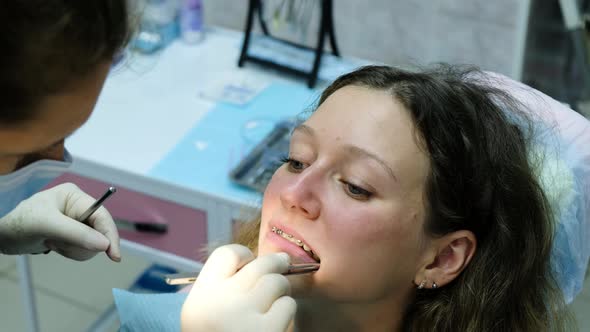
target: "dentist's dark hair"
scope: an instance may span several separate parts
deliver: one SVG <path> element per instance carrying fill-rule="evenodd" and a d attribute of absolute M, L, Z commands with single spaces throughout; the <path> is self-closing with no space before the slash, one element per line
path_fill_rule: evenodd
<path fill-rule="evenodd" d="M 416 130 L 416 140 L 429 156 L 430 170 L 425 186 L 426 217 L 424 230 L 427 235 L 436 237 L 460 230 L 469 230 L 476 236 L 477 249 L 472 260 L 462 273 L 451 283 L 437 289 L 416 290 L 414 299 L 407 309 L 403 324 L 405 331 L 566 331 L 570 322 L 561 293 L 550 268 L 550 253 L 553 241 L 554 227 L 551 209 L 528 157 L 534 133 L 534 127 L 524 108 L 506 92 L 500 89 L 476 69 L 441 65 L 416 73 L 385 66 L 368 66 L 338 78 L 320 95 L 320 104 L 336 91 L 350 85 L 389 92 L 393 98 L 402 103 L 411 116 Z"/>
<path fill-rule="evenodd" d="M 37 107 L 44 97 L 64 91 L 71 85 L 97 68 L 98 64 L 110 62 L 127 42 L 130 30 L 127 0 L 9 0 L 0 2 L 0 44 L 2 48 L 0 55 L 0 90 L 2 94 L 0 105 L 0 125 L 13 125 L 26 121 L 35 116 Z"/>

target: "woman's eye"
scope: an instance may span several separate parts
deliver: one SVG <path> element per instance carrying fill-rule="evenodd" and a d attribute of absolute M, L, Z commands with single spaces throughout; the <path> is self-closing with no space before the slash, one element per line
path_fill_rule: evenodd
<path fill-rule="evenodd" d="M 347 182 L 343 182 L 344 186 L 345 184 L 346 191 L 352 198 L 360 200 L 367 200 L 372 197 L 373 193 L 353 184 Z"/>
<path fill-rule="evenodd" d="M 300 172 L 304 170 L 306 166 L 304 163 L 294 159 L 290 158 L 283 158 L 281 161 L 285 164 L 286 162 L 287 166 L 287 169 L 292 172 Z"/>

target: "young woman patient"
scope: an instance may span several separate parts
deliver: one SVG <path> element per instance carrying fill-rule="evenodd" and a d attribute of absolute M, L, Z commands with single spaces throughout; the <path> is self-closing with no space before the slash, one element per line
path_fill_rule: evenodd
<path fill-rule="evenodd" d="M 418 73 L 382 66 L 369 66 L 340 77 L 324 91 L 314 112 L 293 131 L 289 154 L 270 182 L 264 194 L 260 221 L 249 224 L 239 240 L 244 246 L 234 244 L 218 248 L 206 263 L 183 308 L 181 318 L 183 330 L 252 331 L 529 331 L 568 330 L 569 318 L 549 266 L 554 227 L 549 205 L 528 157 L 533 128 L 525 110 L 506 93 L 481 78 L 484 73 L 444 66 Z M 282 276 L 289 263 L 320 262 L 320 270 L 311 274 Z"/>

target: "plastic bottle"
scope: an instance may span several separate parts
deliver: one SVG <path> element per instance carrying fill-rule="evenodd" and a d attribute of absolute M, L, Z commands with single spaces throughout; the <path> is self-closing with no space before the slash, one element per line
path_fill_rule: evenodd
<path fill-rule="evenodd" d="M 193 44 L 201 41 L 204 37 L 203 21 L 202 8 L 203 8 L 201 0 L 182 0 L 180 11 L 180 31 L 182 39 L 189 44 Z"/>
<path fill-rule="evenodd" d="M 166 46 L 178 36 L 178 25 L 176 19 L 178 9 L 176 0 L 147 0 L 144 9 L 140 26 L 140 30 L 137 36 L 133 42 L 133 47 L 138 50 L 145 53 L 150 53 Z"/>

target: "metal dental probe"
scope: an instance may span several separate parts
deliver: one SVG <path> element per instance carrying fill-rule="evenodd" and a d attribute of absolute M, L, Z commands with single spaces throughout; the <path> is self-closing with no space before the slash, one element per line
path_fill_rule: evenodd
<path fill-rule="evenodd" d="M 194 283 L 196 281 L 199 274 L 198 272 L 188 272 L 186 273 L 182 273 L 165 275 L 165 280 L 167 284 L 172 285 L 178 285 Z M 317 271 L 320 267 L 320 263 L 310 263 L 308 264 L 295 264 L 289 265 L 288 270 L 281 274 L 286 275 L 291 275 L 311 273 Z"/>
<path fill-rule="evenodd" d="M 79 221 L 85 224 L 88 224 L 88 220 L 91 215 L 101 206 L 104 201 L 114 193 L 116 192 L 116 188 L 111 186 L 107 190 L 103 195 L 103 196 L 98 199 L 80 216 Z"/>
<path fill-rule="evenodd" d="M 83 223 L 87 225 L 88 225 L 88 219 L 102 204 L 110 195 L 116 192 L 116 188 L 111 186 L 107 190 L 103 195 L 103 196 L 98 199 L 82 214 L 78 220 Z M 41 253 L 45 254 L 48 254 L 51 250 L 49 249 Z M 38 253 L 33 253 L 36 254 Z"/>

